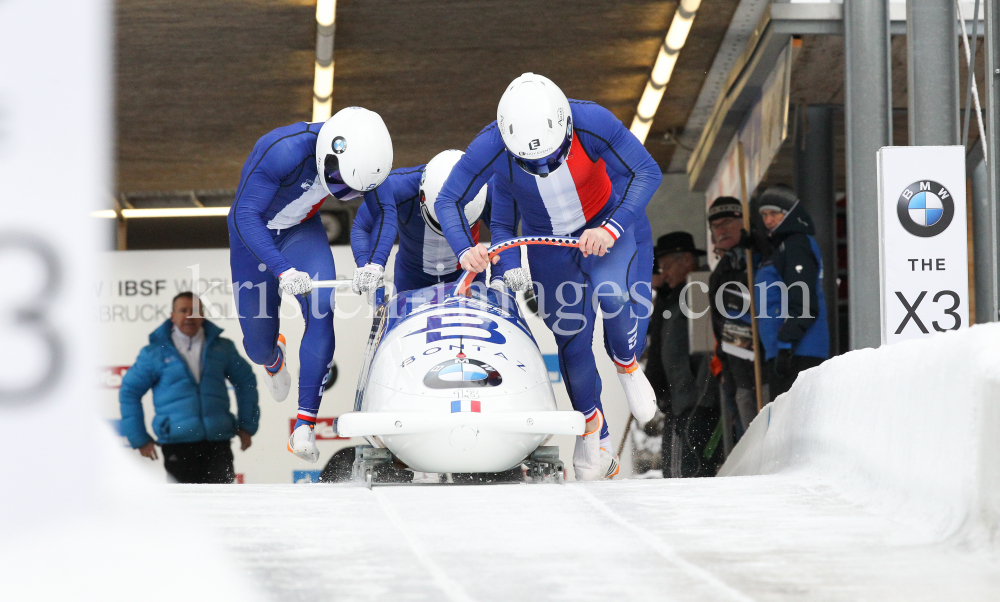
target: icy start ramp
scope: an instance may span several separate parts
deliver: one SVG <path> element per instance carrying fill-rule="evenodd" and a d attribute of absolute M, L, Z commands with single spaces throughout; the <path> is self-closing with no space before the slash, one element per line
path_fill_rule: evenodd
<path fill-rule="evenodd" d="M 198 508 L 233 552 L 247 579 L 272 600 L 447 600 L 593 600 L 601 602 L 624 600 L 826 600 L 1000 600 L 1000 553 L 996 548 L 1000 398 L 1000 326 L 982 326 L 929 339 L 844 355 L 802 375 L 794 387 L 758 417 L 723 469 L 728 478 L 637 480 L 561 485 L 387 485 L 370 490 L 349 485 L 174 486 L 171 495 Z"/>
<path fill-rule="evenodd" d="M 540 601 L 551 600 L 613 602 L 622 601 L 870 600 L 887 601 L 995 600 L 1000 588 L 1000 566 L 981 554 L 960 552 L 947 545 L 929 544 L 910 528 L 841 500 L 833 490 L 813 480 L 761 475 L 753 478 L 638 480 L 562 485 L 441 485 L 377 486 L 372 490 L 349 485 L 174 486 L 174 495 L 196 505 L 228 544 L 249 583 L 257 585 L 264 598 L 279 601 Z"/>

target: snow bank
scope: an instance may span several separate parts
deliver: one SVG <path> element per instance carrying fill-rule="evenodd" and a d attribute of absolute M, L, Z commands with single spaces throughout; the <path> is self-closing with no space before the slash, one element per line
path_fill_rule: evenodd
<path fill-rule="evenodd" d="M 991 324 L 873 349 L 858 350 L 833 359 L 801 375 L 791 390 L 771 404 L 756 418 L 723 467 L 719 476 L 786 474 L 810 476 L 828 483 L 854 503 L 927 528 L 931 540 L 957 536 L 967 541 L 1000 543 L 1000 324 Z"/>

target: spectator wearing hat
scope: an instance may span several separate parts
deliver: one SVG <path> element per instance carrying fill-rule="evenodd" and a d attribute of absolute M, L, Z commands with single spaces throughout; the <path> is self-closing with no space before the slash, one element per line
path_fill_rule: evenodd
<path fill-rule="evenodd" d="M 812 235 L 815 231 L 812 221 L 790 186 L 776 185 L 768 188 L 759 199 L 759 211 L 774 250 L 771 256 L 763 262 L 755 275 L 756 289 L 760 298 L 761 283 L 767 286 L 781 281 L 787 289 L 787 299 L 778 286 L 767 287 L 766 299 L 758 301 L 768 309 L 759 320 L 760 335 L 764 345 L 771 385 L 771 396 L 776 397 L 789 389 L 801 371 L 817 366 L 829 357 L 829 337 L 826 308 L 822 285 L 823 268 L 820 250 Z"/>
<path fill-rule="evenodd" d="M 755 263 L 759 262 L 760 254 L 758 246 L 743 228 L 743 206 L 738 199 L 731 197 L 719 197 L 713 201 L 708 210 L 708 221 L 715 253 L 719 260 L 709 278 L 709 294 L 713 332 L 716 340 L 716 355 L 722 363 L 722 391 L 725 401 L 737 418 L 735 432 L 737 441 L 757 414 L 756 388 L 752 329 L 749 312 L 744 310 L 748 302 L 746 248 L 752 248 Z"/>
<path fill-rule="evenodd" d="M 699 259 L 706 253 L 696 248 L 692 235 L 686 232 L 673 232 L 659 237 L 654 253 L 663 281 L 657 293 L 657 301 L 650 325 L 651 339 L 647 370 L 655 372 L 659 406 L 666 416 L 662 447 L 664 476 L 687 477 L 714 475 L 721 460 L 721 447 L 706 460 L 705 452 L 719 419 L 717 388 L 711 373 L 711 354 L 691 353 L 689 345 L 689 319 L 680 309 L 680 300 L 689 274 L 699 268 Z"/>

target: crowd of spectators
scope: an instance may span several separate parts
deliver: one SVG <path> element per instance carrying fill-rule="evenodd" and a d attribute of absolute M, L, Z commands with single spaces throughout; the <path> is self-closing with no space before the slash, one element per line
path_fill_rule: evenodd
<path fill-rule="evenodd" d="M 699 284 L 688 279 L 692 272 L 708 269 L 699 262 L 706 253 L 696 247 L 689 232 L 672 232 L 659 237 L 655 250 L 654 305 L 650 320 L 646 373 L 656 392 L 663 423 L 642 425 L 646 435 L 662 432 L 660 467 L 664 477 L 714 476 L 724 460 L 724 440 L 738 441 L 758 413 L 758 409 L 789 390 L 800 372 L 818 365 L 831 355 L 826 303 L 822 290 L 823 267 L 811 217 L 788 186 L 776 185 L 768 188 L 754 201 L 755 219 L 745 220 L 743 204 L 736 198 L 722 196 L 711 202 L 706 216 L 716 262 L 708 278 L 709 314 L 716 347 L 710 352 L 690 350 L 692 322 L 699 312 L 683 311 L 689 287 Z M 759 393 L 755 367 L 760 369 L 761 384 Z M 750 311 L 752 293 L 758 313 Z M 748 258 L 753 272 L 753 283 L 749 281 Z M 754 338 L 754 315 L 758 334 Z"/>

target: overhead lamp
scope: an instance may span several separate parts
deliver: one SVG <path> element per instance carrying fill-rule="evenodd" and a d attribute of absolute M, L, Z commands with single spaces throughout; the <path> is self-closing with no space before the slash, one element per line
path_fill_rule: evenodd
<path fill-rule="evenodd" d="M 316 15 L 317 24 L 322 27 L 328 27 L 333 26 L 335 20 L 336 4 L 336 0 L 317 0 Z"/>
<path fill-rule="evenodd" d="M 679 53 L 685 44 L 690 31 L 701 0 L 681 0 L 664 40 L 659 50 L 652 72 L 641 97 L 630 130 L 640 141 L 644 143 L 672 72 L 676 64 Z"/>
<path fill-rule="evenodd" d="M 314 74 L 313 103 L 312 122 L 325 122 L 332 114 L 332 102 L 334 67 L 333 53 L 336 9 L 336 0 L 317 0 L 316 13 L 317 33 L 316 57 Z"/>
<path fill-rule="evenodd" d="M 231 207 L 226 206 L 222 207 L 201 207 L 179 208 L 121 209 L 122 217 L 126 219 L 147 218 L 188 217 L 226 217 L 229 213 Z"/>
<path fill-rule="evenodd" d="M 91 217 L 108 219 L 116 219 L 118 214 L 113 210 L 109 209 L 107 210 L 103 210 L 91 211 L 90 214 Z"/>

